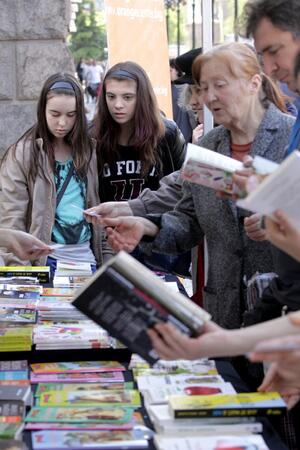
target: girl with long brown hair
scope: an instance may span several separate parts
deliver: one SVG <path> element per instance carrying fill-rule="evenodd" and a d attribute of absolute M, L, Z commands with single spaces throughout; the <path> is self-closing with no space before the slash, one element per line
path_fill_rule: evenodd
<path fill-rule="evenodd" d="M 85 220 L 82 212 L 85 208 L 99 204 L 95 146 L 88 135 L 81 86 L 73 76 L 65 73 L 58 73 L 49 77 L 44 84 L 39 99 L 37 109 L 37 121 L 18 141 L 7 150 L 1 165 L 0 187 L 2 192 L 0 208 L 0 227 L 24 231 L 30 233 L 47 244 L 62 244 L 61 248 L 55 248 L 47 263 L 55 269 L 57 259 L 83 261 L 95 264 L 102 264 L 102 231 L 100 227 L 92 229 Z M 7 265 L 22 265 L 28 261 L 21 261 L 10 253 L 1 253 Z M 47 256 L 42 256 L 33 261 L 33 265 L 45 265 Z"/>
<path fill-rule="evenodd" d="M 100 194 L 101 202 L 127 200 L 135 198 L 147 187 L 153 190 L 158 189 L 160 178 L 180 168 L 184 158 L 185 143 L 180 131 L 174 122 L 164 118 L 159 110 L 152 85 L 146 73 L 140 65 L 130 62 L 119 63 L 110 68 L 104 77 L 102 90 L 99 100 L 97 113 L 91 131 L 92 136 L 97 140 L 97 150 L 99 174 Z"/>

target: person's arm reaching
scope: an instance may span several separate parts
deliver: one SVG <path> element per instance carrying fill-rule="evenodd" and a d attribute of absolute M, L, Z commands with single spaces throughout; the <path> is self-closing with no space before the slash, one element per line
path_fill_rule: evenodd
<path fill-rule="evenodd" d="M 102 225 L 106 227 L 109 245 L 116 251 L 125 250 L 123 251 L 132 252 L 136 246 L 137 246 L 144 235 L 155 237 L 159 230 L 159 228 L 152 222 L 147 219 L 139 217 L 119 217 L 117 218 L 104 218 L 100 219 Z"/>
<path fill-rule="evenodd" d="M 289 315 L 283 317 L 248 327 L 234 330 L 227 330 L 219 327 L 211 321 L 206 324 L 202 334 L 197 337 L 191 338 L 183 334 L 170 324 L 162 323 L 158 324 L 152 329 L 148 331 L 154 347 L 161 358 L 174 360 L 183 358 L 188 359 L 194 359 L 204 357 L 212 357 L 235 356 L 247 353 L 253 349 L 256 344 L 265 339 L 269 339 L 282 336 L 299 334 L 300 328 L 291 321 Z"/>
<path fill-rule="evenodd" d="M 39 258 L 40 256 L 47 255 L 51 253 L 51 248 L 38 239 L 31 235 L 22 231 L 14 230 L 9 230 L 1 227 L 0 232 L 0 246 L 4 247 L 8 250 L 13 253 L 22 260 L 33 260 Z"/>

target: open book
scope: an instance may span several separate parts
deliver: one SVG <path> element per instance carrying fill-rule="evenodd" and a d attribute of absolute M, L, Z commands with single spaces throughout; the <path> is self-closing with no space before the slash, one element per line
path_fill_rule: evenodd
<path fill-rule="evenodd" d="M 241 170 L 244 168 L 243 163 L 232 158 L 193 144 L 188 144 L 186 156 L 181 172 L 181 178 L 190 182 L 210 187 L 214 189 L 223 191 L 230 194 L 238 191 L 238 188 L 233 184 L 232 175 L 236 170 Z"/>
<path fill-rule="evenodd" d="M 104 328 L 114 337 L 118 339 L 149 362 L 153 363 L 160 359 L 152 347 L 150 339 L 147 333 L 148 328 L 161 321 L 168 321 L 186 334 L 199 334 L 205 322 L 210 318 L 209 314 L 183 295 L 168 288 L 165 283 L 135 259 L 124 252 L 120 252 L 101 267 L 87 283 L 76 292 L 73 305 Z"/>
<path fill-rule="evenodd" d="M 273 214 L 276 209 L 282 209 L 300 227 L 300 151 L 295 151 L 279 165 L 278 168 L 262 181 L 260 185 L 245 198 L 237 201 L 237 206 L 269 216 Z"/>

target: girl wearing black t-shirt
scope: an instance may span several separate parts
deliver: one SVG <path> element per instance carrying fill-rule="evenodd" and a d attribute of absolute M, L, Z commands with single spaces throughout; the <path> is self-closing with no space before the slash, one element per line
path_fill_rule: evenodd
<path fill-rule="evenodd" d="M 164 119 L 158 107 L 152 86 L 146 73 L 138 64 L 131 62 L 115 64 L 107 73 L 103 81 L 103 86 L 99 101 L 98 108 L 91 131 L 92 136 L 97 140 L 97 150 L 99 177 L 100 195 L 101 202 L 127 200 L 136 198 L 146 187 L 155 190 L 159 188 L 159 180 L 164 176 L 180 168 L 184 159 L 185 143 L 182 135 L 175 123 L 169 120 Z"/>

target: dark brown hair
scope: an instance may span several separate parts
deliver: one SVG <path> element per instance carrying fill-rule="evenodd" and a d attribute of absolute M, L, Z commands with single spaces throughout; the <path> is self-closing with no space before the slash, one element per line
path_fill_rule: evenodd
<path fill-rule="evenodd" d="M 114 120 L 109 112 L 106 101 L 106 81 L 112 79 L 120 81 L 129 80 L 135 80 L 137 87 L 136 107 L 134 117 L 134 126 L 132 135 L 129 144 L 135 148 L 142 163 L 142 174 L 146 174 L 150 167 L 156 163 L 161 161 L 156 149 L 160 139 L 164 136 L 165 130 L 164 124 L 151 83 L 146 73 L 141 66 L 133 62 L 128 61 L 114 65 L 106 74 L 104 78 L 97 111 L 91 131 L 91 135 L 97 140 L 97 151 L 99 167 L 101 171 L 105 163 L 114 161 L 117 155 L 117 149 L 120 132 L 120 126 Z"/>
<path fill-rule="evenodd" d="M 253 36 L 261 20 L 265 18 L 269 20 L 274 26 L 282 30 L 291 32 L 295 38 L 300 36 L 300 4 L 299 0 L 251 0 L 246 3 L 244 7 L 240 26 L 243 30 L 243 34 L 247 37 Z"/>
<path fill-rule="evenodd" d="M 18 140 L 8 151 L 16 151 L 16 146 L 22 142 L 24 147 L 29 140 L 30 144 L 30 166 L 28 176 L 29 179 L 35 180 L 38 173 L 42 176 L 44 176 L 42 167 L 39 167 L 39 154 L 41 150 L 36 141 L 39 137 L 43 139 L 43 150 L 47 155 L 53 168 L 55 160 L 53 145 L 54 138 L 48 128 L 46 118 L 46 106 L 48 99 L 58 95 L 70 95 L 75 97 L 76 101 L 76 121 L 71 131 L 66 135 L 64 139 L 70 146 L 72 151 L 74 166 L 79 176 L 83 177 L 87 174 L 88 166 L 92 153 L 92 143 L 87 132 L 87 125 L 84 106 L 83 92 L 79 83 L 72 75 L 65 73 L 58 73 L 49 77 L 43 85 L 39 98 L 37 108 L 37 122 L 18 139 Z M 72 89 L 66 89 L 64 86 L 51 90 L 51 87 L 57 82 L 65 82 L 69 84 Z"/>
<path fill-rule="evenodd" d="M 233 76 L 238 79 L 251 79 L 255 74 L 259 74 L 262 78 L 262 94 L 261 99 L 262 103 L 266 108 L 266 100 L 272 102 L 281 111 L 287 113 L 283 95 L 275 83 L 265 74 L 262 71 L 259 61 L 255 52 L 249 45 L 236 42 L 231 43 L 219 45 L 205 53 L 197 57 L 193 64 L 192 69 L 193 77 L 199 85 L 200 84 L 201 78 L 201 69 L 204 64 L 213 58 L 219 59 L 223 63 L 226 65 Z"/>

